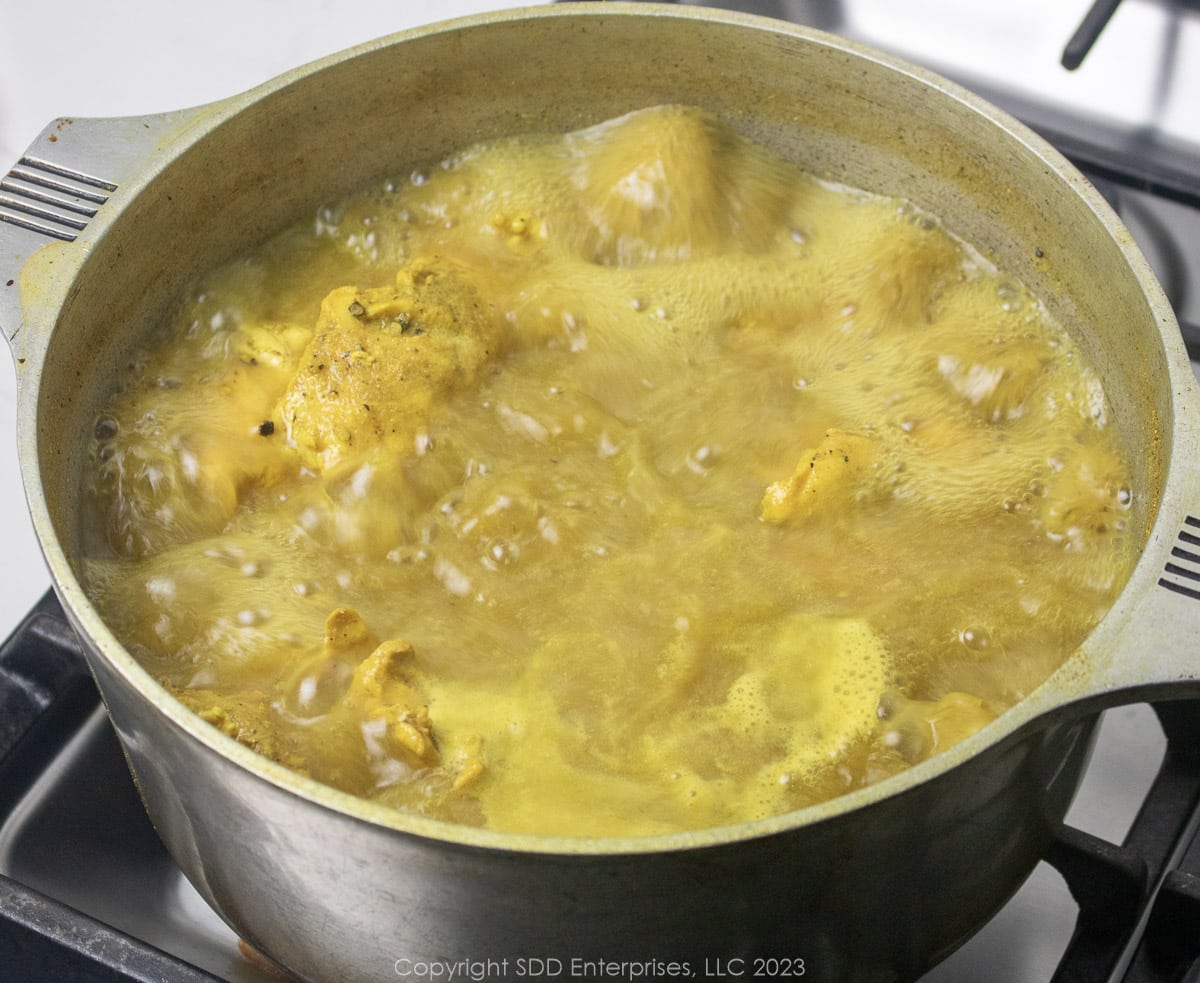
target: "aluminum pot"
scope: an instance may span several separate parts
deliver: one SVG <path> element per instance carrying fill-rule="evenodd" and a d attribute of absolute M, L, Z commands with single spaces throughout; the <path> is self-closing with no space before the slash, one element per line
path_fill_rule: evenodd
<path fill-rule="evenodd" d="M 164 115 L 113 120 L 56 120 L 14 170 L 29 193 L 0 221 L 0 319 L 19 372 L 19 447 L 30 510 L 60 598 L 81 639 L 153 823 L 198 892 L 251 944 L 302 980 L 429 979 L 442 969 L 480 978 L 547 976 L 781 975 L 856 981 L 913 979 L 973 933 L 1027 877 L 1074 794 L 1097 709 L 1121 702 L 1200 695 L 1200 659 L 1189 648 L 1200 626 L 1200 538 L 1200 435 L 1196 385 L 1170 308 L 1127 232 L 1093 188 L 1056 152 L 1015 121 L 945 80 L 854 43 L 780 22 L 711 10 L 610 3 L 563 5 L 479 16 L 394 36 L 321 61 L 218 104 Z M 122 647 L 89 604 L 80 581 L 80 476 L 92 421 L 132 348 L 192 275 L 246 250 L 327 200 L 480 139 L 525 131 L 564 131 L 665 101 L 700 105 L 755 140 L 832 179 L 914 200 L 1025 280 L 1073 332 L 1098 367 L 1111 399 L 1113 421 L 1136 464 L 1131 522 L 1145 542 L 1141 560 L 1110 613 L 1046 684 L 975 736 L 910 771 L 822 805 L 733 827 L 641 838 L 576 839 L 500 834 L 390 812 L 303 778 L 239 745 L 180 706 Z"/>

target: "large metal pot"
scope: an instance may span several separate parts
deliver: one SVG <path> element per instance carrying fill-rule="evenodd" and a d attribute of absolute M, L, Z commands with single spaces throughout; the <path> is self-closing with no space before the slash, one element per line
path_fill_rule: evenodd
<path fill-rule="evenodd" d="M 476 958 L 475 978 L 600 975 L 586 960 L 661 962 L 622 970 L 620 978 L 668 974 L 674 960 L 696 975 L 753 975 L 757 956 L 767 974 L 862 980 L 909 980 L 945 955 L 987 919 L 1030 872 L 1073 794 L 1097 708 L 1114 703 L 1200 694 L 1200 660 L 1190 648 L 1200 622 L 1200 513 L 1197 389 L 1170 309 L 1128 234 L 1096 192 L 1058 154 L 1013 120 L 933 75 L 830 36 L 750 16 L 638 4 L 579 4 L 487 15 L 398 35 L 298 70 L 240 97 L 178 114 L 119 120 L 58 120 L 33 144 L 25 170 L 79 190 L 76 227 L 25 211 L 22 226 L 0 222 L 0 320 L 19 366 L 20 453 L 31 512 L 59 594 L 81 638 L 154 824 L 199 893 L 245 938 L 303 980 L 430 978 L 441 964 Z M 304 779 L 240 746 L 181 707 L 127 654 L 89 605 L 80 583 L 79 477 L 91 420 L 132 346 L 189 276 L 245 250 L 324 200 L 484 137 L 529 130 L 566 130 L 664 101 L 697 104 L 811 169 L 857 186 L 911 197 L 1026 280 L 1078 335 L 1110 392 L 1115 423 L 1136 461 L 1133 522 L 1146 543 L 1139 566 L 1111 612 L 1051 680 L 979 734 L 909 772 L 815 808 L 730 828 L 634 839 L 561 839 L 491 833 L 392 813 Z"/>

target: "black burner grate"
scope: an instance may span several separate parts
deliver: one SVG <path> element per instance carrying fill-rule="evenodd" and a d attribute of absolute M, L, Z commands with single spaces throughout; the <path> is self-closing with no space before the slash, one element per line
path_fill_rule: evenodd
<path fill-rule="evenodd" d="M 86 720 L 101 703 L 77 640 L 53 594 L 47 593 L 0 649 L 0 828 Z M 0 873 L 0 980 L 54 981 L 58 983 L 108 983 L 112 981 L 218 983 L 218 978 L 194 967 Z M 114 817 L 95 815 L 92 822 L 111 822 Z M 131 831 L 145 835 L 150 827 Z"/>
<path fill-rule="evenodd" d="M 1080 909 L 1075 933 L 1054 977 L 1054 983 L 1089 983 L 1113 979 L 1136 983 L 1179 983 L 1200 971 L 1200 811 L 1200 701 L 1157 704 L 1155 708 L 1168 742 L 1163 765 L 1121 847 L 1064 825 L 1058 832 L 1046 859 L 1061 873 Z"/>

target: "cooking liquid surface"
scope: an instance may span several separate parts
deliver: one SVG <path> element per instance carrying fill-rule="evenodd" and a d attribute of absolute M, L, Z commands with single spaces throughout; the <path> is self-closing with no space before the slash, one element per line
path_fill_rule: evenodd
<path fill-rule="evenodd" d="M 696 111 L 665 106 L 575 133 L 484 145 L 334 206 L 200 283 L 138 359 L 96 426 L 88 491 L 95 510 L 86 580 L 100 611 L 133 653 L 187 705 L 240 741 L 319 780 L 402 809 L 502 830 L 573 835 L 647 834 L 737 822 L 799 808 L 890 775 L 970 734 L 1041 683 L 1100 618 L 1124 585 L 1138 548 L 1124 521 L 1134 494 L 1095 374 L 1033 296 L 912 205 L 821 182 L 768 155 Z"/>

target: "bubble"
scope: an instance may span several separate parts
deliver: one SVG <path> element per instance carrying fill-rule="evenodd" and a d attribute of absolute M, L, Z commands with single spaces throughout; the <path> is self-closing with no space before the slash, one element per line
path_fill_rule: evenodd
<path fill-rule="evenodd" d="M 332 206 L 324 206 L 318 210 L 315 225 L 315 232 L 318 236 L 334 234 L 344 219 L 344 213 L 342 209 Z"/>
<path fill-rule="evenodd" d="M 697 474 L 705 474 L 713 468 L 717 462 L 717 448 L 706 444 L 699 447 L 687 456 L 686 465 L 691 471 Z"/>
<path fill-rule="evenodd" d="M 601 459 L 607 459 L 616 456 L 621 450 L 621 445 L 615 443 L 606 431 L 602 431 L 598 440 L 597 453 Z"/>
<path fill-rule="evenodd" d="M 997 286 L 997 295 L 1000 301 L 1000 308 L 1006 312 L 1015 312 L 1022 309 L 1022 292 L 1014 283 L 1004 282 Z"/>
<path fill-rule="evenodd" d="M 547 516 L 541 516 L 537 522 L 537 526 L 539 533 L 543 539 L 553 545 L 557 545 L 559 541 L 559 534 L 556 526 Z"/>
<path fill-rule="evenodd" d="M 981 651 L 987 649 L 991 642 L 989 634 L 986 629 L 976 626 L 970 626 L 961 630 L 959 634 L 959 640 L 965 647 L 974 651 Z"/>
<path fill-rule="evenodd" d="M 490 549 L 490 556 L 496 563 L 507 566 L 516 563 L 520 556 L 520 549 L 517 543 L 506 540 L 494 542 Z"/>

